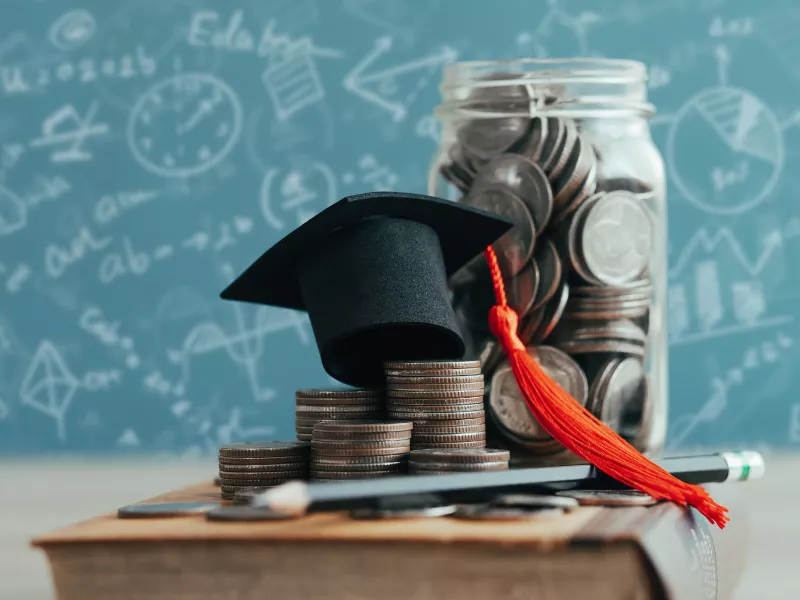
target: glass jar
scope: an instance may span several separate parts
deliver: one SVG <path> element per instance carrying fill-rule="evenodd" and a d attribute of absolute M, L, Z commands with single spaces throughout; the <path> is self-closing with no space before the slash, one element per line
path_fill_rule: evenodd
<path fill-rule="evenodd" d="M 599 59 L 524 59 L 457 63 L 446 66 L 441 87 L 443 99 L 435 114 L 442 123 L 441 145 L 431 167 L 427 193 L 507 216 L 515 226 L 495 244 L 510 304 L 520 316 L 519 336 L 544 370 L 578 401 L 641 451 L 651 455 L 662 451 L 667 431 L 668 375 L 665 305 L 667 278 L 667 220 L 663 161 L 650 135 L 649 120 L 655 109 L 647 102 L 646 67 L 635 61 Z M 578 460 L 541 428 L 525 405 L 506 360 L 488 328 L 488 312 L 494 301 L 488 268 L 482 255 L 454 275 L 450 282 L 453 304 L 468 345 L 468 358 L 480 358 L 486 383 L 486 409 L 490 445 L 507 447 L 521 464 L 559 464 Z"/>

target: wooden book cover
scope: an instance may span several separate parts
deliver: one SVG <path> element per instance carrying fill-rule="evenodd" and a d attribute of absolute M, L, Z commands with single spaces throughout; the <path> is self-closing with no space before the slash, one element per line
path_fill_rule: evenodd
<path fill-rule="evenodd" d="M 743 567 L 747 518 L 736 499 L 735 485 L 708 488 L 731 508 L 733 520 L 724 531 L 714 531 L 700 514 L 664 502 L 651 507 L 581 507 L 560 517 L 543 521 L 479 522 L 448 518 L 371 521 L 352 520 L 344 513 L 320 513 L 293 520 L 264 522 L 212 522 L 201 515 L 155 519 L 118 519 L 116 513 L 99 516 L 33 539 L 33 545 L 46 551 L 58 600 L 216 598 L 371 599 L 393 600 L 517 598 L 639 600 L 663 598 L 682 600 L 730 599 Z M 219 489 L 209 482 L 171 492 L 143 502 L 219 500 Z"/>

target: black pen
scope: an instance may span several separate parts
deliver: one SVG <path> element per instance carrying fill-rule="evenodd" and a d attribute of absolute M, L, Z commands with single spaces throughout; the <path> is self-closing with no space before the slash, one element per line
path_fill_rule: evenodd
<path fill-rule="evenodd" d="M 290 514 L 301 514 L 311 512 L 350 509 L 387 499 L 406 496 L 435 495 L 445 498 L 478 493 L 498 493 L 529 486 L 548 486 L 569 484 L 602 488 L 613 481 L 590 464 L 562 466 L 534 468 L 522 468 L 499 471 L 460 473 L 441 475 L 409 475 L 391 476 L 368 480 L 330 483 L 293 481 L 273 488 L 253 497 L 251 504 Z M 686 483 L 699 484 L 760 479 L 766 470 L 763 457 L 755 451 L 733 451 L 710 454 L 656 459 L 652 461 Z"/>

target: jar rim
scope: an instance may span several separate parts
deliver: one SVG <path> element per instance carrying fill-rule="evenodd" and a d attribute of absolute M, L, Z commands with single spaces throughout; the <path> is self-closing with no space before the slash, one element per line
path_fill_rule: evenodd
<path fill-rule="evenodd" d="M 594 81 L 609 83 L 644 83 L 647 79 L 647 67 L 643 62 L 629 59 L 577 57 L 575 58 L 519 58 L 492 60 L 458 61 L 444 65 L 442 86 L 446 88 L 461 85 L 467 82 L 474 86 L 491 87 L 517 83 Z M 493 74 L 514 76 L 507 78 L 488 78 Z"/>

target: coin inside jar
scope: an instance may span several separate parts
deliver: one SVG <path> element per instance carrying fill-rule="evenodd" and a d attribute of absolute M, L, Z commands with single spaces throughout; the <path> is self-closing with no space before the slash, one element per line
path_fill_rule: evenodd
<path fill-rule="evenodd" d="M 532 255 L 535 239 L 535 226 L 532 216 L 524 202 L 512 192 L 505 188 L 499 186 L 485 187 L 468 194 L 461 200 L 463 204 L 505 217 L 514 224 L 512 228 L 493 244 L 501 271 L 505 277 L 512 277 L 519 273 L 530 259 Z"/>
<path fill-rule="evenodd" d="M 564 496 L 572 498 L 576 500 L 582 505 L 623 506 L 649 506 L 657 503 L 657 500 L 651 496 L 635 490 L 570 490 L 566 491 L 557 492 L 557 496 Z"/>

